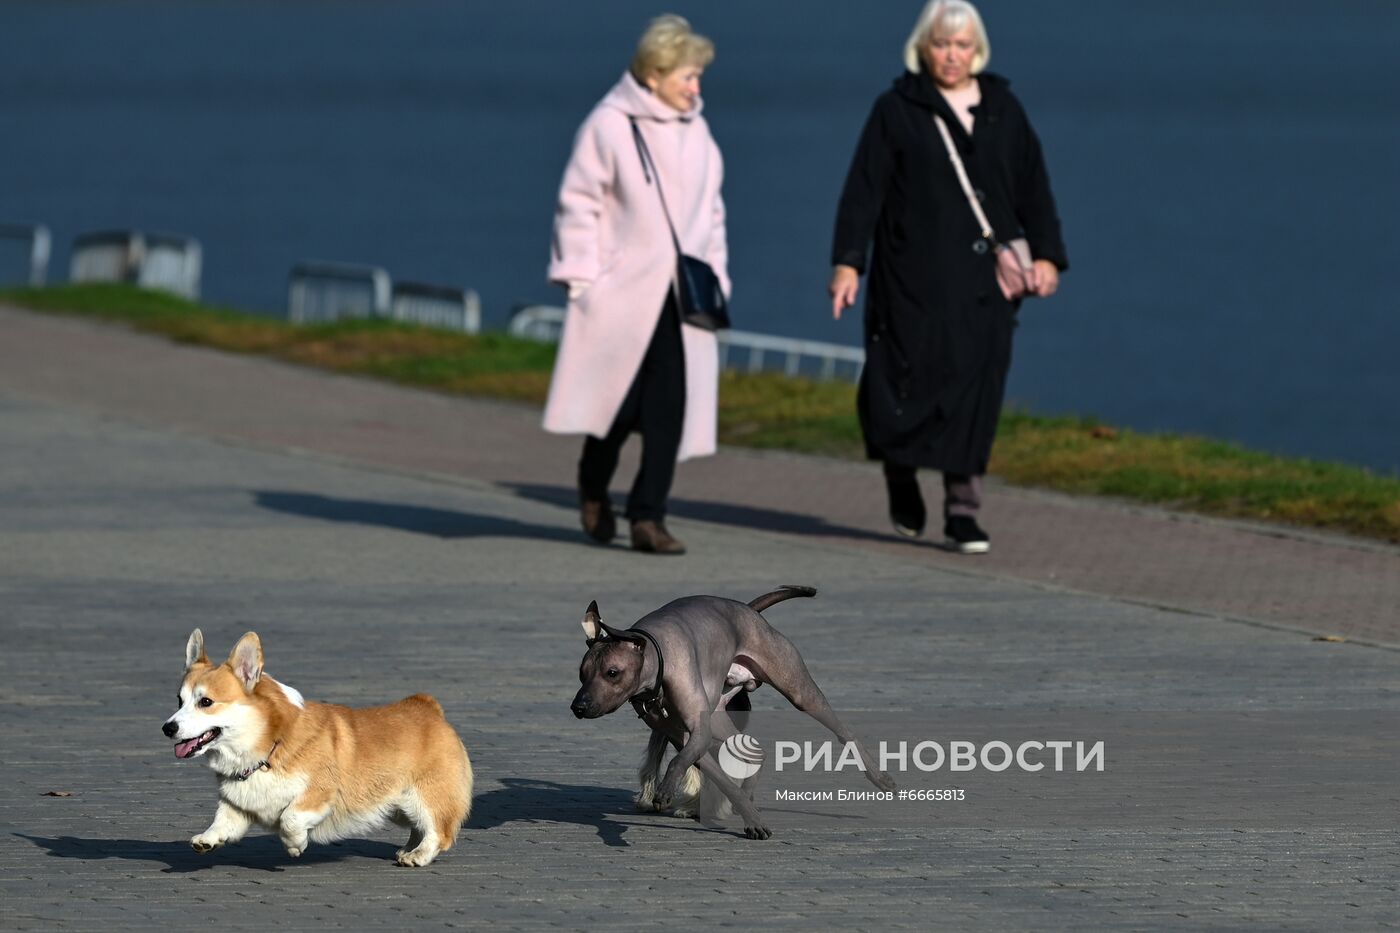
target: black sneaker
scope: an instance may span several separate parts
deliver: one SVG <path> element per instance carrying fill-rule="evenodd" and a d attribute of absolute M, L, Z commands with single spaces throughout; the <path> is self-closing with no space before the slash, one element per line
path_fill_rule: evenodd
<path fill-rule="evenodd" d="M 927 518 L 926 509 L 917 480 L 911 470 L 908 475 L 900 474 L 892 477 L 887 471 L 885 475 L 891 520 L 895 531 L 904 537 L 915 538 L 923 533 Z"/>
<path fill-rule="evenodd" d="M 946 547 L 950 550 L 964 554 L 978 554 L 987 553 L 990 549 L 989 537 L 971 516 L 956 515 L 947 517 L 944 530 Z"/>

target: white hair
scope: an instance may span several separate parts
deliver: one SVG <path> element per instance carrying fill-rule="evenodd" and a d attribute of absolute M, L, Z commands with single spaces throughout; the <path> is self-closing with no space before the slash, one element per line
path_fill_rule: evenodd
<path fill-rule="evenodd" d="M 930 0 L 923 8 L 904 47 L 904 65 L 909 72 L 918 73 L 923 70 L 922 48 L 936 35 L 943 36 L 958 32 L 970 24 L 976 37 L 976 46 L 971 65 L 971 74 L 979 74 L 990 61 L 990 46 L 985 27 L 976 7 L 966 0 Z"/>

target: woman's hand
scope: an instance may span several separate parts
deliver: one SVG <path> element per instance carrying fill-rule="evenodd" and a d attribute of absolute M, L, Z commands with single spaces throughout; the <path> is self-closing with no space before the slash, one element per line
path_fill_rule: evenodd
<path fill-rule="evenodd" d="M 846 265 L 838 264 L 834 266 L 828 293 L 832 296 L 832 310 L 834 319 L 839 320 L 843 310 L 855 304 L 859 288 L 859 272 L 853 267 Z"/>
<path fill-rule="evenodd" d="M 1058 285 L 1059 270 L 1052 262 L 1042 259 L 1038 259 L 1033 262 L 1034 275 L 1031 280 L 1032 289 L 1038 297 L 1050 297 L 1056 292 Z"/>

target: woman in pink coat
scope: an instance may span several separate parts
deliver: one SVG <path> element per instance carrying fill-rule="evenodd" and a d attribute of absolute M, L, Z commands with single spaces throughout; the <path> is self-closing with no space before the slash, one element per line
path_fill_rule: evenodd
<path fill-rule="evenodd" d="M 633 548 L 649 553 L 680 554 L 686 549 L 665 527 L 666 505 L 677 461 L 715 452 L 718 353 L 714 333 L 681 324 L 671 291 L 677 258 L 667 219 L 667 208 L 682 250 L 711 264 L 727 297 L 729 289 L 721 156 L 701 112 L 700 77 L 714 55 L 713 44 L 677 15 L 657 17 L 641 38 L 630 69 L 590 113 L 578 131 L 559 194 L 548 279 L 568 289 L 568 310 L 544 416 L 544 429 L 555 433 L 587 433 L 578 470 L 582 525 L 589 537 L 607 544 L 617 534 L 608 489 L 624 441 L 633 430 L 643 435 L 641 465 L 627 502 Z M 655 174 L 645 170 L 632 127 L 639 131 L 655 165 Z"/>

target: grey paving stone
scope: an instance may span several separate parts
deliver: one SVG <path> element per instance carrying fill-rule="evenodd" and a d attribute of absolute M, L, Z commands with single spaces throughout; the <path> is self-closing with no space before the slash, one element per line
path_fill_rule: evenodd
<path fill-rule="evenodd" d="M 269 437 L 237 440 L 147 408 L 139 423 L 127 405 L 150 389 L 116 384 L 83 400 L 36 391 L 36 368 L 20 388 L 0 369 L 0 834 L 0 927 L 18 930 L 191 928 L 360 929 L 391 924 L 514 929 L 683 927 L 1045 929 L 1392 928 L 1400 876 L 1393 809 L 1369 827 L 1152 829 L 944 828 L 920 821 L 859 831 L 794 825 L 763 844 L 631 807 L 634 769 L 646 736 L 630 713 L 581 724 L 567 713 L 583 643 L 577 621 L 590 598 L 621 625 L 681 593 L 712 592 L 746 599 L 782 582 L 814 583 L 821 596 L 773 608 L 769 618 L 794 640 L 838 710 L 907 708 L 1297 710 L 1400 709 L 1400 654 L 1385 649 L 1313 641 L 1301 631 L 1228 621 L 1229 612 L 1156 608 L 1130 594 L 1065 591 L 867 538 L 677 518 L 693 553 L 678 561 L 583 545 L 568 502 L 427 464 L 390 462 L 321 443 L 313 423 L 324 396 L 307 410 L 290 398 L 272 420 L 302 424 L 300 453 Z M 320 847 L 293 861 L 264 833 L 204 858 L 187 847 L 213 811 L 213 782 L 201 765 L 175 761 L 157 728 L 170 709 L 189 630 L 198 625 L 218 652 L 250 628 L 263 634 L 269 671 L 316 699 L 367 705 L 421 690 L 437 695 L 468 744 L 479 776 L 476 809 L 457 847 L 425 871 L 393 868 L 394 832 Z M 205 355 L 133 339 L 180 388 L 209 376 Z M 221 424 L 243 420 L 262 432 L 259 387 L 224 382 Z M 457 404 L 388 388 L 424 421 L 455 417 Z M 72 339 L 111 346 L 109 332 L 75 326 Z M 1151 560 L 1151 524 L 1131 546 Z M 756 706 L 781 703 L 760 690 Z"/>

